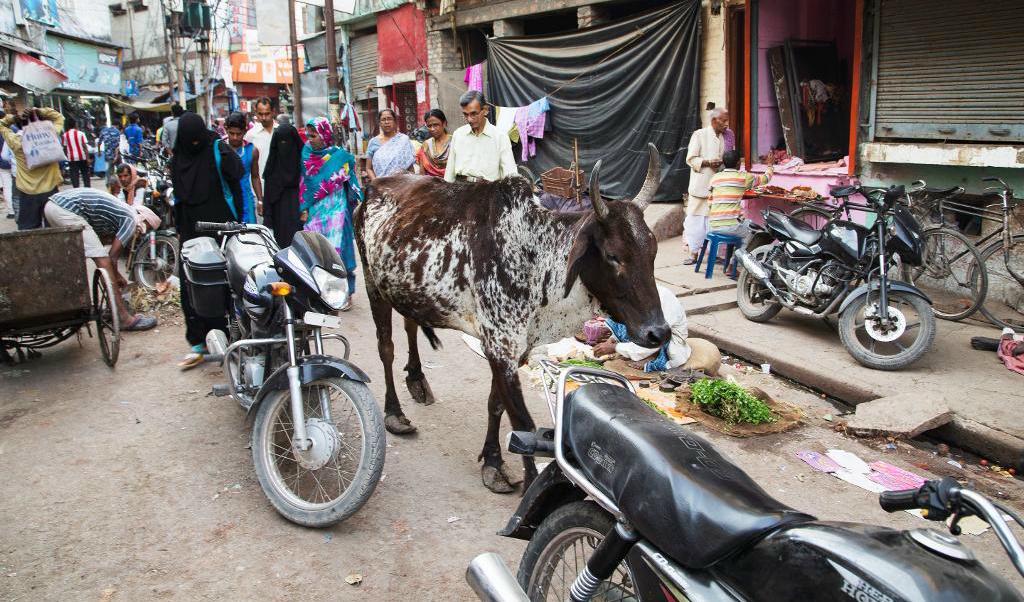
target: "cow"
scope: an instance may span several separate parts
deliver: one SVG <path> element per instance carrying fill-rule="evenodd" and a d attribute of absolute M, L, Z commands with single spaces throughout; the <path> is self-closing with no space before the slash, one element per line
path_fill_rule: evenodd
<path fill-rule="evenodd" d="M 600 160 L 591 173 L 590 190 L 593 209 L 577 213 L 554 213 L 535 204 L 530 183 L 517 175 L 493 182 L 454 182 L 406 174 L 377 179 L 367 187 L 366 200 L 354 212 L 353 222 L 385 376 L 385 426 L 392 434 L 407 434 L 416 430 L 402 411 L 393 378 L 392 309 L 404 316 L 409 345 L 406 383 L 414 401 L 430 405 L 435 399 L 422 370 L 416 339 L 420 327 L 435 350 L 440 345 L 433 328 L 456 329 L 480 339 L 492 376 L 488 407 L 488 427 L 481 455 L 483 485 L 497 493 L 511 493 L 518 482 L 502 459 L 498 438 L 501 415 L 507 410 L 513 430 L 532 431 L 536 427 L 526 407 L 517 371 L 535 345 L 575 335 L 584 320 L 601 310 L 626 326 L 632 341 L 656 349 L 670 338 L 670 330 L 663 316 L 653 274 L 657 243 L 642 216 L 658 185 L 660 165 L 657 149 L 649 144 L 650 161 L 644 186 L 632 201 L 605 201 L 599 194 Z M 538 475 L 532 458 L 523 457 L 526 486 Z"/>

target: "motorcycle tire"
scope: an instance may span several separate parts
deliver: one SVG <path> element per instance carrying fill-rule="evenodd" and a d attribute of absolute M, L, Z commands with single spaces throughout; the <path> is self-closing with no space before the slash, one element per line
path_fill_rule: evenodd
<path fill-rule="evenodd" d="M 741 266 L 737 284 L 737 305 L 744 317 L 752 322 L 767 322 L 780 312 L 782 304 L 768 302 L 759 304 L 755 303 L 752 298 L 757 289 L 764 289 L 763 285 Z M 771 249 L 771 245 L 764 245 L 750 252 L 753 257 L 759 260 L 763 260 Z"/>
<path fill-rule="evenodd" d="M 861 328 L 865 328 L 865 336 L 874 343 L 865 344 L 858 335 L 856 321 L 873 295 L 864 295 L 856 299 L 840 314 L 839 327 L 839 334 L 843 345 L 854 359 L 864 366 L 874 369 L 891 371 L 902 369 L 914 363 L 930 349 L 936 334 L 936 318 L 931 306 L 928 302 L 918 296 L 900 291 L 889 291 L 890 308 L 895 304 L 903 304 L 911 306 L 919 317 L 919 322 L 913 328 L 919 328 L 920 332 L 911 344 L 905 348 L 900 344 L 901 351 L 891 355 L 880 354 L 875 349 L 877 344 L 889 345 L 889 343 L 879 343 L 866 332 L 866 321 L 862 322 Z"/>
<path fill-rule="evenodd" d="M 516 579 L 532 601 L 544 601 L 550 599 L 569 600 L 569 590 L 577 575 L 575 570 L 581 570 L 593 551 L 614 526 L 614 518 L 594 503 L 587 501 L 576 501 L 559 507 L 547 517 L 533 534 L 523 554 Z M 594 599 L 636 599 L 636 590 L 625 564 L 621 562 L 610 579 L 602 582 Z M 551 578 L 559 576 L 558 567 L 564 561 L 568 567 L 564 580 Z M 576 552 L 581 543 L 585 557 L 577 559 Z M 566 559 L 565 553 L 570 548 L 573 552 L 572 559 Z"/>
<path fill-rule="evenodd" d="M 155 243 L 159 253 L 163 253 L 165 258 L 168 262 L 165 272 L 167 277 L 161 278 L 150 268 L 146 261 L 136 258 L 132 267 L 132 280 L 147 290 L 155 290 L 158 283 L 165 281 L 170 277 L 178 275 L 178 262 L 180 261 L 179 244 L 177 237 L 162 235 L 157 235 Z M 143 247 L 138 251 L 142 253 L 148 253 L 148 247 Z"/>
<path fill-rule="evenodd" d="M 344 484 L 340 467 L 329 468 L 322 481 L 314 474 L 328 465 L 311 470 L 300 465 L 291 446 L 292 434 L 289 390 L 273 391 L 260 405 L 254 421 L 251 445 L 255 470 L 263 492 L 274 507 L 283 517 L 294 523 L 311 527 L 327 527 L 343 521 L 359 510 L 371 496 L 381 476 L 385 459 L 386 445 L 383 415 L 368 387 L 363 383 L 343 378 L 331 378 L 303 385 L 304 401 L 307 429 L 320 404 L 319 399 L 310 401 L 314 387 L 329 387 L 342 393 L 350 403 L 358 422 L 360 438 L 346 449 L 350 452 L 358 447 L 359 459 L 348 485 Z M 294 489 L 307 483 L 315 496 L 318 489 L 327 493 L 324 483 L 334 489 L 333 484 L 325 477 L 336 475 L 341 487 L 340 494 L 318 503 L 307 499 Z M 337 434 L 337 422 L 322 421 L 320 425 L 332 425 L 336 440 L 320 448 L 327 449 L 333 443 L 337 444 L 331 462 L 345 455 L 340 443 L 334 443 L 353 436 Z M 295 467 L 294 486 L 289 474 L 283 474 L 278 460 Z M 312 479 L 303 475 L 302 470 L 312 475 Z M 332 408 L 332 420 L 338 418 Z"/>

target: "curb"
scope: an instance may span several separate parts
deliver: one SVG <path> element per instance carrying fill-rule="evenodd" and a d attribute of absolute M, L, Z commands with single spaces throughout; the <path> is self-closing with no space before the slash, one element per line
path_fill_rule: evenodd
<path fill-rule="evenodd" d="M 774 357 L 770 357 L 763 351 L 700 326 L 691 324 L 689 328 L 690 335 L 709 340 L 716 344 L 723 353 L 735 356 L 756 364 L 771 362 L 772 372 L 818 392 L 824 393 L 852 406 L 879 398 L 875 392 L 811 370 L 801 364 Z M 1005 466 L 1024 469 L 1024 440 L 956 414 L 952 421 L 927 433 L 949 444 L 974 453 Z"/>

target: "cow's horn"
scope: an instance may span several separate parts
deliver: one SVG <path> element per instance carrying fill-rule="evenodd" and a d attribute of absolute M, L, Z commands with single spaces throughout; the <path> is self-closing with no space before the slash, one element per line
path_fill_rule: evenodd
<path fill-rule="evenodd" d="M 645 182 L 633 201 L 639 206 L 641 210 L 645 209 L 653 199 L 660 182 L 660 153 L 653 143 L 648 143 L 649 157 L 649 163 Z"/>
<path fill-rule="evenodd" d="M 590 179 L 590 197 L 592 205 L 598 218 L 602 220 L 606 218 L 609 212 L 608 207 L 600 195 L 599 174 L 602 161 L 598 160 L 592 171 Z"/>

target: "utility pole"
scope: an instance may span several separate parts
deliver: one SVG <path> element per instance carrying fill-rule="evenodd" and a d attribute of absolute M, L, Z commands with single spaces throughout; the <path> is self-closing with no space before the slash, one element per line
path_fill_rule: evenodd
<path fill-rule="evenodd" d="M 300 76 L 299 61 L 297 45 L 296 19 L 295 12 L 295 0 L 287 0 L 288 4 L 288 12 L 290 43 L 290 54 L 293 77 L 293 85 L 292 83 L 294 106 L 294 116 L 296 126 L 303 123 L 301 83 Z"/>
<path fill-rule="evenodd" d="M 134 22 L 134 16 L 135 14 L 132 1 L 128 0 L 126 3 L 128 21 L 130 38 L 130 43 L 131 57 L 132 61 L 136 61 L 138 58 L 135 41 Z"/>
<path fill-rule="evenodd" d="M 172 51 L 169 35 L 170 25 L 164 0 L 161 0 L 161 16 L 164 23 L 164 39 L 166 68 L 168 85 L 168 90 L 173 90 L 174 86 L 174 70 L 172 65 L 175 55 Z"/>
<path fill-rule="evenodd" d="M 177 36 L 171 40 L 173 45 L 177 70 L 178 103 L 183 109 L 187 109 L 187 104 L 185 90 L 185 82 L 184 61 L 182 43 L 182 38 Z"/>
<path fill-rule="evenodd" d="M 337 53 L 338 49 L 336 44 L 333 0 L 324 0 L 324 14 L 326 30 L 325 37 L 327 70 L 328 104 L 328 119 L 333 126 L 337 124 L 340 118 L 338 74 L 337 73 Z"/>

